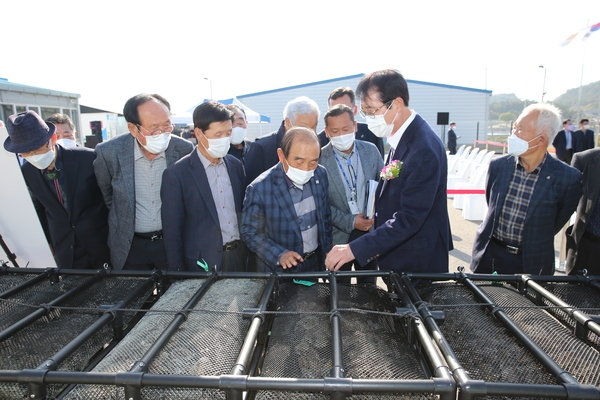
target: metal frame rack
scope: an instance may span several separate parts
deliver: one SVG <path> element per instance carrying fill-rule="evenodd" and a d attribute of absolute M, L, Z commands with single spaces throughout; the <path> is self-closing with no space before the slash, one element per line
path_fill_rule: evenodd
<path fill-rule="evenodd" d="M 0 398 L 59 399 L 156 399 L 171 398 L 247 400 L 291 399 L 434 399 L 517 398 L 600 399 L 600 277 L 452 274 L 397 274 L 384 271 L 296 274 L 301 284 L 292 282 L 289 275 L 250 273 L 208 273 L 119 271 L 43 270 L 0 267 Z M 389 290 L 374 286 L 337 284 L 336 276 L 381 276 Z"/>

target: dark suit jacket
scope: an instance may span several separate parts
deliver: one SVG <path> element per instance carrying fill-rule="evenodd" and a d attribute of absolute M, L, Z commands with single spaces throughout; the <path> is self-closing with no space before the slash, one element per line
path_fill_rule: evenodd
<path fill-rule="evenodd" d="M 205 261 L 211 269 L 215 267 L 219 269 L 221 265 L 223 243 L 217 211 L 204 167 L 196 150 L 165 169 L 161 187 L 163 239 L 170 270 L 181 271 L 185 270 L 202 271 L 195 261 Z M 238 227 L 241 221 L 241 213 L 244 194 L 244 173 L 241 161 L 230 155 L 225 155 L 224 160 L 231 183 L 236 211 L 238 218 Z"/>
<path fill-rule="evenodd" d="M 55 192 L 51 190 L 40 170 L 26 162 L 22 165 L 22 169 L 25 180 L 32 194 L 38 213 L 42 211 L 41 220 L 47 222 L 55 259 L 59 268 L 87 268 L 87 265 L 73 265 L 75 239 L 77 239 L 91 257 L 95 266 L 101 268 L 104 263 L 110 263 L 109 249 L 107 245 L 108 227 L 108 211 L 104 204 L 101 193 L 94 174 L 93 163 L 95 156 L 92 150 L 84 147 L 72 148 L 62 148 L 59 144 L 57 148 L 62 161 L 62 166 L 64 177 L 61 187 L 66 197 L 67 210 L 58 202 Z"/>
<path fill-rule="evenodd" d="M 242 143 L 243 147 L 239 149 L 234 147 L 234 145 L 231 145 L 229 150 L 228 153 L 229 154 L 235 157 L 239 160 L 244 164 L 248 153 L 250 148 L 253 143 L 253 142 L 250 141 L 246 139 L 244 139 Z"/>
<path fill-rule="evenodd" d="M 547 154 L 545 162 L 541 169 L 525 218 L 522 245 L 521 244 L 524 274 L 541 275 L 550 275 L 554 273 L 554 237 L 563 227 L 575 209 L 581 195 L 581 173 L 574 168 L 562 162 Z M 473 247 L 471 270 L 476 273 L 499 219 L 499 216 L 507 194 L 510 181 L 516 165 L 516 160 L 514 156 L 508 155 L 491 161 L 489 166 L 486 189 L 486 197 L 489 208 L 484 220 L 477 231 Z"/>
<path fill-rule="evenodd" d="M 574 155 L 572 162 L 572 166 L 583 173 L 583 194 L 580 199 L 577 208 L 576 220 L 572 228 L 567 235 L 567 248 L 566 271 L 569 275 L 573 271 L 577 256 L 577 249 L 584 233 L 592 213 L 596 206 L 600 192 L 600 148 L 595 148 Z"/>
<path fill-rule="evenodd" d="M 277 150 L 280 146 L 281 141 L 286 131 L 284 124 L 283 120 L 278 130 L 269 134 L 257 138 L 254 143 L 250 148 L 246 156 L 244 165 L 246 173 L 246 184 L 249 184 L 261 174 L 279 162 L 277 154 Z"/>
<path fill-rule="evenodd" d="M 374 230 L 350 243 L 351 250 L 360 264 L 365 265 L 377 256 L 380 269 L 401 272 L 448 272 L 448 252 L 452 247 L 447 205 L 447 158 L 444 145 L 432 129 L 420 116 L 416 115 L 412 123 L 407 127 L 392 158 L 404 162 L 400 176 L 391 180 L 380 180 L 377 193 L 375 225 Z"/>
<path fill-rule="evenodd" d="M 578 130 L 573 133 L 574 142 L 573 145 L 573 151 L 574 153 L 583 151 L 594 148 L 594 132 L 588 129 L 584 131 L 582 130 Z"/>
<path fill-rule="evenodd" d="M 367 124 L 363 123 L 358 123 L 357 126 L 356 139 L 371 143 L 375 145 L 379 151 L 383 159 L 384 156 L 384 146 L 383 139 L 376 136 L 369 130 Z M 330 142 L 326 135 L 324 130 L 317 135 L 318 136 L 321 148 L 325 146 Z"/>
<path fill-rule="evenodd" d="M 135 231 L 135 186 L 134 163 L 134 147 L 136 140 L 131 134 L 125 133 L 100 144 L 95 148 L 96 156 L 94 163 L 94 169 L 105 203 L 109 210 L 109 245 L 111 252 L 112 265 L 114 269 L 122 269 L 127 259 Z M 170 143 L 165 153 L 168 166 L 191 152 L 193 148 L 192 143 L 185 139 L 171 135 Z"/>
<path fill-rule="evenodd" d="M 283 166 L 279 163 L 262 174 L 251 184 L 247 187 L 242 216 L 241 235 L 248 248 L 257 255 L 257 266 L 259 271 L 270 271 L 281 272 L 283 268 L 279 267 L 279 256 L 287 251 L 294 251 L 301 255 L 304 253 L 302 237 L 295 210 L 284 175 Z M 331 213 L 328 198 L 328 183 L 327 174 L 323 166 L 318 166 L 309 182 L 316 206 L 318 225 L 318 240 L 320 248 L 319 260 L 320 266 L 324 271 L 324 256 L 332 249 Z M 291 272 L 302 272 L 302 265 L 293 268 Z"/>
<path fill-rule="evenodd" d="M 552 143 L 553 147 L 555 148 L 556 154 L 556 158 L 563 161 L 566 160 L 566 139 L 565 130 L 563 129 L 557 133 Z M 574 136 L 571 131 L 571 143 L 573 149 L 574 147 Z"/>
<path fill-rule="evenodd" d="M 448 140 L 447 145 L 449 150 L 452 151 L 456 152 L 457 140 L 457 136 L 452 128 L 448 132 Z"/>

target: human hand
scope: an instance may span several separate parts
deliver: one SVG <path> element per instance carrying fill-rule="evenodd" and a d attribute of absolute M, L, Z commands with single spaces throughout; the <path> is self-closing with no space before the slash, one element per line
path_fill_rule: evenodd
<path fill-rule="evenodd" d="M 374 220 L 365 218 L 364 214 L 359 214 L 355 216 L 354 223 L 354 228 L 361 231 L 367 231 L 373 226 L 374 222 Z"/>
<path fill-rule="evenodd" d="M 298 262 L 302 262 L 304 261 L 301 255 L 296 252 L 292 251 L 288 251 L 281 256 L 279 262 L 280 266 L 284 269 L 293 268 L 291 267 L 297 266 Z"/>
<path fill-rule="evenodd" d="M 355 257 L 352 252 L 348 244 L 343 245 L 339 245 L 333 246 L 332 250 L 327 254 L 325 262 L 325 266 L 327 270 L 336 271 L 340 269 L 343 265 L 355 259 Z"/>

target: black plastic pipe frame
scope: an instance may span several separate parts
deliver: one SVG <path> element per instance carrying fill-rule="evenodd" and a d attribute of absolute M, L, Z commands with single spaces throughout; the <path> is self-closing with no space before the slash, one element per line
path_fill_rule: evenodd
<path fill-rule="evenodd" d="M 155 278 L 152 277 L 141 284 L 124 299 L 119 302 L 114 306 L 106 310 L 100 318 L 82 332 L 69 343 L 53 356 L 45 361 L 37 367 L 39 380 L 36 383 L 33 379 L 29 379 L 28 386 L 30 398 L 41 399 L 47 397 L 47 388 L 43 381 L 44 371 L 55 371 L 61 363 L 104 326 L 112 321 L 115 317 L 114 313 L 130 304 L 150 288 L 155 283 Z"/>
<path fill-rule="evenodd" d="M 256 309 L 243 310 L 245 314 L 252 313 L 252 321 L 249 328 L 236 361 L 231 371 L 231 376 L 241 376 L 247 374 L 248 365 L 253 355 L 260 328 L 265 319 L 265 312 L 274 293 L 274 289 L 277 282 L 277 275 L 271 275 L 267 283 Z M 243 400 L 243 391 L 246 389 L 231 388 L 227 387 L 226 392 L 227 400 Z"/>
<path fill-rule="evenodd" d="M 547 354 L 527 335 L 513 322 L 500 306 L 493 302 L 491 298 L 487 295 L 465 275 L 461 282 L 473 292 L 475 296 L 481 300 L 490 311 L 492 315 L 502 323 L 541 364 L 552 374 L 556 377 L 558 384 L 562 385 L 563 392 L 568 399 L 598 399 L 598 391 L 594 386 L 582 385 L 569 373 L 563 369 Z M 499 387 L 502 391 L 499 393 L 493 391 L 501 385 L 492 385 L 486 384 L 488 396 L 501 395 L 505 387 Z M 534 386 L 532 385 L 523 385 L 526 386 Z"/>
<path fill-rule="evenodd" d="M 440 394 L 440 400 L 446 400 L 455 399 L 456 393 L 456 383 L 451 373 L 440 356 L 424 324 L 417 316 L 414 320 L 414 327 L 418 338 L 431 364 L 435 378 L 434 384 L 435 390 L 435 394 Z M 393 273 L 390 277 L 403 304 L 416 315 L 419 315 L 417 308 L 411 300 L 409 295 L 400 281 L 400 277 L 397 273 Z M 410 281 L 406 287 L 412 288 Z"/>
<path fill-rule="evenodd" d="M 33 323 L 38 319 L 43 317 L 50 313 L 51 307 L 58 306 L 67 300 L 73 297 L 91 286 L 96 282 L 102 279 L 104 275 L 103 271 L 99 270 L 95 275 L 76 287 L 72 289 L 48 303 L 44 306 L 40 306 L 37 310 L 0 332 L 0 343 L 9 337 Z"/>
<path fill-rule="evenodd" d="M 54 273 L 54 269 L 49 269 L 44 272 L 10 289 L 9 289 L 2 293 L 0 293 L 0 299 L 7 299 L 16 294 L 42 281 L 46 279 Z"/>
<path fill-rule="evenodd" d="M 600 336 L 600 325 L 592 318 L 583 312 L 568 304 L 553 294 L 548 291 L 540 285 L 528 278 L 528 276 L 523 275 L 522 278 L 524 284 L 540 294 L 553 304 L 567 313 L 570 317 L 576 321 L 576 336 L 581 339 L 586 339 L 589 331 L 593 332 L 598 336 Z"/>
<path fill-rule="evenodd" d="M 207 279 L 195 294 L 190 299 L 181 311 L 177 313 L 167 327 L 141 359 L 135 362 L 133 366 L 128 372 L 119 374 L 117 385 L 124 386 L 125 398 L 135 400 L 141 399 L 141 375 L 147 371 L 152 361 L 185 321 L 190 312 L 210 288 L 216 280 L 216 276 L 213 275 Z"/>

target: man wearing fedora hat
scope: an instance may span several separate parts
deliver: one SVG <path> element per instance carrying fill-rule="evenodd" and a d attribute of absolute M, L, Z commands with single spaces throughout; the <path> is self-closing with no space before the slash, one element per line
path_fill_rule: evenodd
<path fill-rule="evenodd" d="M 9 135 L 3 145 L 7 151 L 20 154 L 26 161 L 21 168 L 44 230 L 48 236 L 58 268 L 100 268 L 111 260 L 107 244 L 108 228 L 107 212 L 93 169 L 94 152 L 86 148 L 64 148 L 57 144 L 56 128 L 54 124 L 45 122 L 33 111 L 28 111 L 9 116 L 6 125 Z"/>

